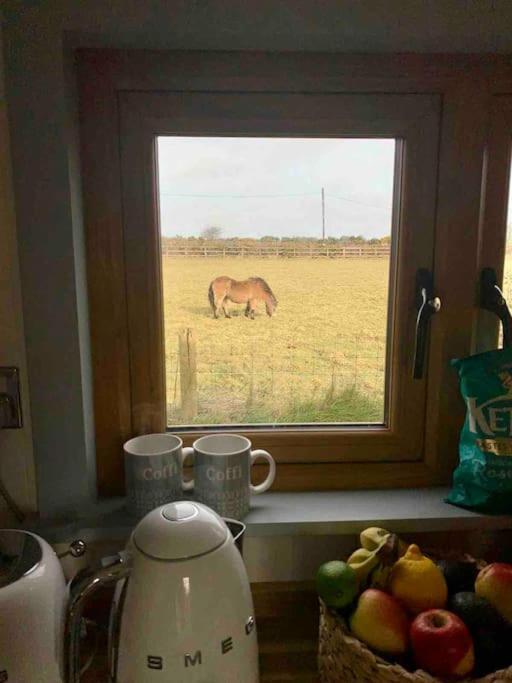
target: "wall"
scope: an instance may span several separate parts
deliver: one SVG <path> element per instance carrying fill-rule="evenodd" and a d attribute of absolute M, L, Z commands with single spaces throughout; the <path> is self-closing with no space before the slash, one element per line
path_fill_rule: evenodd
<path fill-rule="evenodd" d="M 66 31 L 74 44 L 84 46 L 98 46 L 201 50 L 285 50 L 363 52 L 506 52 L 511 50 L 511 32 L 512 6 L 508 0 L 388 0 L 323 0 L 317 3 L 310 0 L 207 0 L 94 0 L 46 0 L 42 2 L 28 2 L 24 0 L 3 0 L 8 23 L 17 22 L 33 28 L 32 35 L 51 29 Z"/>
<path fill-rule="evenodd" d="M 2 34 L 0 30 L 0 246 L 0 365 L 11 365 L 19 367 L 22 380 L 22 404 L 24 425 L 22 430 L 0 430 L 0 476 L 20 507 L 28 513 L 36 508 L 35 482 L 33 461 L 31 425 L 26 363 L 20 280 L 11 165 L 9 130 L 7 116 L 7 105 L 4 81 L 4 67 L 1 50 L 2 44 Z M 0 498 L 0 525 L 10 525 L 14 520 L 6 509 L 4 501 Z"/>
<path fill-rule="evenodd" d="M 49 0 L 29 3 L 23 0 L 4 0 L 6 56 L 23 301 L 35 461 L 37 466 L 38 504 L 42 516 L 71 516 L 94 500 L 94 449 L 85 272 L 73 66 L 68 48 L 90 46 L 135 47 L 181 49 L 341 50 L 347 52 L 373 52 L 512 51 L 512 2 L 468 2 L 445 0 L 390 0 L 386 2 L 337 0 L 313 3 L 309 0 L 274 1 L 226 0 L 203 2 L 156 0 L 147 3 L 133 0 Z M 25 488 L 15 473 L 19 465 L 3 464 L 18 497 L 25 497 Z"/>
<path fill-rule="evenodd" d="M 18 226 L 28 368 L 30 380 L 33 440 L 38 484 L 38 508 L 43 516 L 61 517 L 71 515 L 83 509 L 94 496 L 94 434 L 92 421 L 91 382 L 88 353 L 87 303 L 80 200 L 80 177 L 78 171 L 78 140 L 72 92 L 66 81 L 70 69 L 63 50 L 62 33 L 44 25 L 36 27 L 17 23 L 6 31 L 6 55 L 9 66 L 8 78 L 10 115 Z"/>

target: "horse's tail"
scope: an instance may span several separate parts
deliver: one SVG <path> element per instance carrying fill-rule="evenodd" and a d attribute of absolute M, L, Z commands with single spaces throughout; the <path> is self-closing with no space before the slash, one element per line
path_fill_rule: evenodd
<path fill-rule="evenodd" d="M 208 297 L 210 305 L 213 311 L 214 309 L 215 311 L 215 298 L 213 286 L 213 281 L 212 281 L 209 286 L 208 293 Z"/>

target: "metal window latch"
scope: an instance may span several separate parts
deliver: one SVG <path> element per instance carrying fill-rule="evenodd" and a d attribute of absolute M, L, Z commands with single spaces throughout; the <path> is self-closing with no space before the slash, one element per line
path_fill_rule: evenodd
<path fill-rule="evenodd" d="M 430 318 L 441 309 L 441 302 L 440 298 L 434 295 L 433 280 L 431 272 L 426 269 L 418 269 L 416 276 L 416 303 L 417 307 L 416 330 L 416 336 L 414 360 L 413 375 L 413 379 L 421 379 L 423 376 Z"/>
<path fill-rule="evenodd" d="M 512 317 L 502 291 L 498 285 L 495 270 L 492 268 L 483 268 L 481 272 L 480 285 L 480 307 L 497 315 L 501 322 L 503 333 L 503 346 L 508 347 L 512 346 Z"/>
<path fill-rule="evenodd" d="M 0 367 L 0 429 L 18 429 L 22 427 L 22 419 L 20 391 L 19 369 L 16 367 Z"/>

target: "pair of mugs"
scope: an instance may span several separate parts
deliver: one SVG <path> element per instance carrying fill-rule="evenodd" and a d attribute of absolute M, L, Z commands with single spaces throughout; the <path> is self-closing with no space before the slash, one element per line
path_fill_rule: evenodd
<path fill-rule="evenodd" d="M 181 439 L 175 435 L 164 433 L 145 435 L 133 438 L 124 444 L 127 491 L 130 511 L 138 517 L 163 504 L 191 496 L 192 490 L 194 499 L 208 506 L 224 517 L 240 519 L 249 511 L 251 493 L 258 494 L 268 490 L 274 481 L 276 468 L 274 459 L 268 452 L 260 449 L 253 451 L 251 442 L 246 437 L 230 434 L 214 434 L 201 437 L 194 442 L 192 447 L 184 447 Z M 264 482 L 256 486 L 252 485 L 250 475 L 252 465 L 259 459 L 267 460 L 270 472 Z M 184 463 L 189 456 L 193 460 L 194 478 L 188 481 L 183 478 Z"/>

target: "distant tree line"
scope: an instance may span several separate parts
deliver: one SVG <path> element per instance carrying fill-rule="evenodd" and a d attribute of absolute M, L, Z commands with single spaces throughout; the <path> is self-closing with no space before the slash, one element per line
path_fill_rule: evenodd
<path fill-rule="evenodd" d="M 185 241 L 200 242 L 217 242 L 220 244 L 228 246 L 233 245 L 247 245 L 259 243 L 267 243 L 283 242 L 299 244 L 323 243 L 353 245 L 369 244 L 368 245 L 390 244 L 391 240 L 390 236 L 367 238 L 362 235 L 350 235 L 330 236 L 323 240 L 321 238 L 300 236 L 280 237 L 272 235 L 267 235 L 257 238 L 222 237 L 222 228 L 215 226 L 211 226 L 204 229 L 198 237 L 194 236 L 185 237 L 180 235 L 172 237 L 162 237 L 163 243 L 177 243 Z"/>

